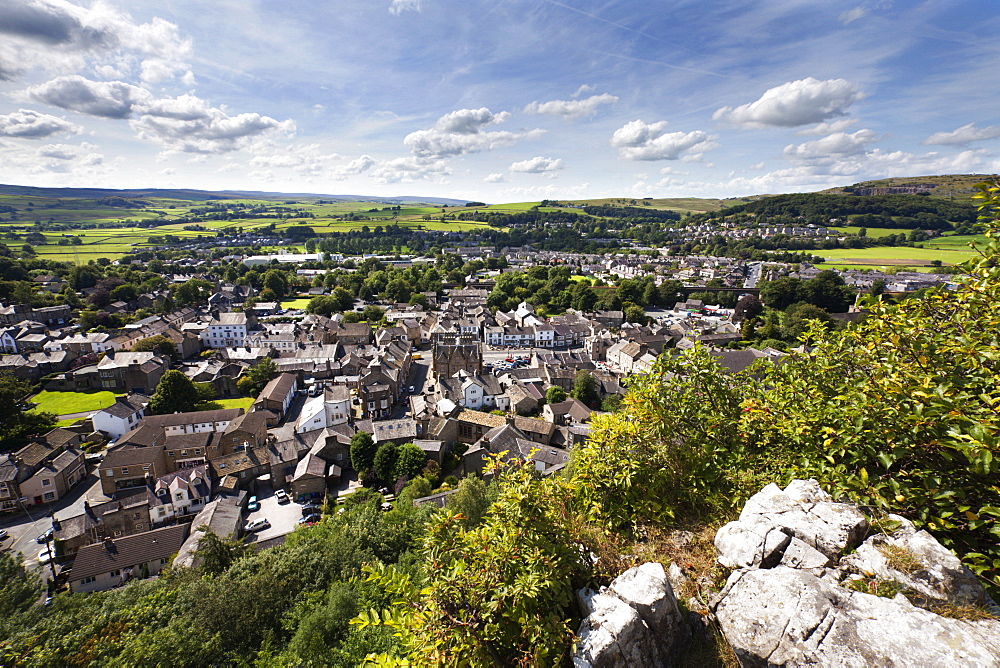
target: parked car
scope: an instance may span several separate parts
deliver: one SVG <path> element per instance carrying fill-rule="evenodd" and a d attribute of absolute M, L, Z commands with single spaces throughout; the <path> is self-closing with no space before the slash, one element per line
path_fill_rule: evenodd
<path fill-rule="evenodd" d="M 7 538 L 9 534 L 7 530 L 5 529 L 0 529 L 0 540 L 3 540 Z"/>
<path fill-rule="evenodd" d="M 290 498 L 284 489 L 279 489 L 275 491 L 275 496 L 280 504 L 288 503 L 290 500 Z"/>
<path fill-rule="evenodd" d="M 257 496 L 251 496 L 248 501 L 247 510 L 250 512 L 254 512 L 260 510 L 260 505 Z"/>
<path fill-rule="evenodd" d="M 309 504 L 302 506 L 301 510 L 303 516 L 307 516 L 320 513 L 320 507 L 315 504 Z"/>
<path fill-rule="evenodd" d="M 415 390 L 414 386 L 413 385 L 409 385 L 407 389 L 409 393 L 413 393 Z"/>
<path fill-rule="evenodd" d="M 270 528 L 271 526 L 269 522 L 266 518 L 250 521 L 245 527 L 245 531 L 248 533 L 251 533 L 259 531 Z"/>
<path fill-rule="evenodd" d="M 50 548 L 47 548 L 40 551 L 38 555 L 38 559 L 40 564 L 46 564 L 54 559 L 54 554 Z"/>
<path fill-rule="evenodd" d="M 301 525 L 309 525 L 314 524 L 320 521 L 321 517 L 319 514 L 311 514 L 301 518 L 298 522 Z"/>
<path fill-rule="evenodd" d="M 35 542 L 40 544 L 45 543 L 50 540 L 54 534 L 54 528 L 50 528 L 35 538 Z"/>

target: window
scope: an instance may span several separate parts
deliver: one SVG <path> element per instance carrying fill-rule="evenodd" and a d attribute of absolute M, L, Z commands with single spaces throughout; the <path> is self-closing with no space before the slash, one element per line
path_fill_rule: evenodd
<path fill-rule="evenodd" d="M 50 486 L 51 484 L 51 480 L 49 479 L 42 479 L 42 485 L 45 486 Z"/>
<path fill-rule="evenodd" d="M 174 457 L 175 455 L 175 451 L 168 451 L 167 454 L 170 457 Z"/>
<path fill-rule="evenodd" d="M 121 471 L 121 475 L 128 475 L 128 468 L 122 468 Z"/>
<path fill-rule="evenodd" d="M 122 533 L 121 530 L 115 530 L 114 532 L 114 536 L 117 537 L 121 536 Z"/>
<path fill-rule="evenodd" d="M 46 492 L 43 497 L 45 501 L 50 501 L 55 500 L 56 496 L 55 492 Z"/>
<path fill-rule="evenodd" d="M 81 581 L 80 580 L 81 584 L 88 584 L 92 583 L 96 581 L 96 579 L 94 576 L 84 577 Z"/>
<path fill-rule="evenodd" d="M 110 477 L 114 475 L 114 473 L 112 469 L 107 469 L 106 472 L 106 477 Z"/>
<path fill-rule="evenodd" d="M 144 527 L 145 526 L 141 523 L 135 525 L 135 530 L 138 531 L 142 531 Z"/>
<path fill-rule="evenodd" d="M 134 519 L 140 519 L 141 517 L 141 513 L 137 512 L 134 515 Z"/>
<path fill-rule="evenodd" d="M 113 570 L 108 574 L 112 577 L 117 577 L 121 574 L 120 570 L 117 569 Z"/>

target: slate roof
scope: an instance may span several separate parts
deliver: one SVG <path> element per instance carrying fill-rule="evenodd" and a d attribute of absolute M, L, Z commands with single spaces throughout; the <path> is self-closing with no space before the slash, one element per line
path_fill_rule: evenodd
<path fill-rule="evenodd" d="M 72 568 L 72 579 L 76 581 L 112 571 L 138 566 L 156 559 L 166 558 L 178 552 L 188 533 L 189 524 L 182 524 L 162 528 L 81 547 L 78 552 Z"/>
<path fill-rule="evenodd" d="M 233 408 L 231 409 L 222 409 L 150 416 L 145 417 L 141 423 L 145 426 L 162 427 L 224 421 L 232 421 L 243 413 L 243 408 Z"/>

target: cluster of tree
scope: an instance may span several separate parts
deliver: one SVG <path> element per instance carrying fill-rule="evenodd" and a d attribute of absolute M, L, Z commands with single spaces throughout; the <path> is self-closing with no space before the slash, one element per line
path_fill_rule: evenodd
<path fill-rule="evenodd" d="M 36 389 L 28 382 L 7 371 L 0 371 L 0 451 L 12 450 L 24 445 L 30 436 L 44 434 L 55 426 L 56 417 L 49 413 L 33 411 L 29 412 L 31 405 L 28 401 L 28 397 Z"/>
<path fill-rule="evenodd" d="M 811 279 L 805 280 L 792 277 L 782 277 L 772 281 L 764 280 L 759 283 L 760 297 L 764 304 L 776 310 L 784 310 L 794 303 L 805 303 L 813 305 L 827 312 L 838 313 L 846 312 L 856 297 L 855 289 L 847 285 L 839 274 L 831 270 L 824 270 Z"/>
<path fill-rule="evenodd" d="M 895 227 L 948 230 L 955 224 L 970 224 L 976 221 L 976 210 L 972 204 L 955 200 L 924 197 L 913 195 L 855 195 L 814 194 L 781 195 L 761 198 L 754 201 L 692 216 L 685 220 L 689 225 L 724 219 L 737 214 L 753 214 L 757 223 L 785 220 L 792 224 L 808 223 L 826 226 L 831 218 L 843 220 L 864 216 L 859 224 L 869 227 Z"/>
<path fill-rule="evenodd" d="M 669 221 L 677 221 L 681 220 L 681 215 L 674 211 L 624 206 L 596 206 L 592 205 L 583 207 L 583 211 L 589 215 L 612 218 L 648 219 L 652 220 Z"/>

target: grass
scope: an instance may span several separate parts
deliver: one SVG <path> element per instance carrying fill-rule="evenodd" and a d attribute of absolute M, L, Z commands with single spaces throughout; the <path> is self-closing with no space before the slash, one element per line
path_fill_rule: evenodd
<path fill-rule="evenodd" d="M 246 411 L 254 404 L 254 397 L 241 397 L 243 398 L 223 399 L 218 399 L 208 402 L 201 403 L 196 406 L 197 410 L 214 410 L 238 408 L 242 408 Z"/>
<path fill-rule="evenodd" d="M 872 238 L 881 238 L 902 233 L 907 234 L 911 230 L 899 228 L 867 228 L 867 237 Z M 841 226 L 837 227 L 828 227 L 830 231 L 856 235 L 861 228 L 856 226 Z"/>
<path fill-rule="evenodd" d="M 96 411 L 108 407 L 114 403 L 116 395 L 111 391 L 88 392 L 57 392 L 43 391 L 29 399 L 35 406 L 32 410 L 52 413 L 56 415 L 64 415 L 90 411 Z"/>
<path fill-rule="evenodd" d="M 878 247 L 855 249 L 836 249 L 816 251 L 828 261 L 842 261 L 852 264 L 869 264 L 928 265 L 934 260 L 939 260 L 946 264 L 957 264 L 965 261 L 975 254 L 974 250 L 955 247 L 945 247 L 941 248 L 929 247 L 920 248 L 914 247 L 902 246 L 900 247 Z M 931 242 L 927 242 L 924 246 L 929 246 Z"/>
<path fill-rule="evenodd" d="M 281 308 L 286 309 L 305 309 L 312 298 L 310 297 L 306 297 L 302 298 L 298 298 L 281 301 Z"/>
<path fill-rule="evenodd" d="M 920 559 L 908 549 L 891 543 L 878 546 L 878 549 L 886 560 L 889 567 L 897 571 L 910 575 L 923 569 L 924 565 Z"/>

